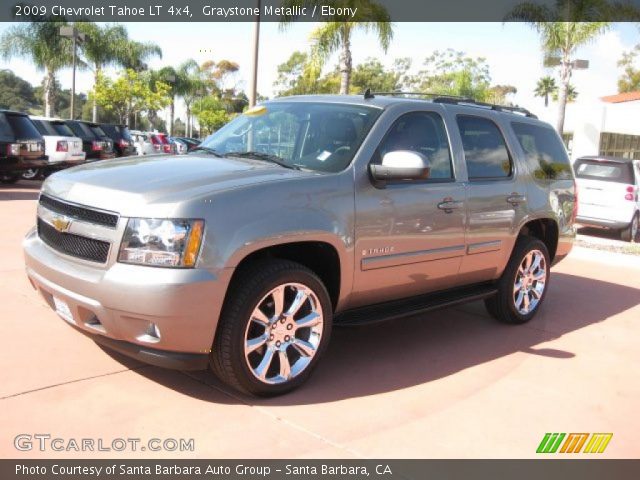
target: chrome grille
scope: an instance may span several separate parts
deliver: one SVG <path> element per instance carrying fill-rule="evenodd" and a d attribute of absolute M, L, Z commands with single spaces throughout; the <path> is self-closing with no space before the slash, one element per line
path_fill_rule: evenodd
<path fill-rule="evenodd" d="M 109 242 L 89 238 L 69 233 L 63 233 L 39 218 L 38 217 L 37 224 L 38 235 L 42 241 L 50 247 L 65 254 L 78 258 L 95 262 L 106 263 L 108 257 L 110 246 Z"/>
<path fill-rule="evenodd" d="M 62 202 L 44 194 L 41 194 L 39 203 L 49 210 L 75 218 L 75 219 L 109 227 L 114 228 L 116 227 L 118 220 L 118 215 L 116 214 L 99 211 Z"/>

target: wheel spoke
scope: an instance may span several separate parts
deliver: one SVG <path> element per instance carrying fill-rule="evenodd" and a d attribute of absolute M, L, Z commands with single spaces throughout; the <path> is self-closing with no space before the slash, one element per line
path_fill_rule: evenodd
<path fill-rule="evenodd" d="M 270 322 L 267 316 L 261 311 L 259 307 L 257 307 L 252 313 L 251 320 L 265 327 L 269 326 Z"/>
<path fill-rule="evenodd" d="M 534 296 L 536 300 L 539 300 L 541 298 L 542 294 L 543 288 L 540 289 L 540 291 L 536 288 L 535 288 L 531 290 L 532 295 Z"/>
<path fill-rule="evenodd" d="M 519 280 L 515 282 L 513 292 L 514 294 L 521 290 L 522 286 L 522 282 L 519 278 Z"/>
<path fill-rule="evenodd" d="M 533 272 L 537 270 L 540 266 L 542 260 L 542 256 L 538 254 L 534 254 L 536 255 L 533 255 L 533 261 L 530 267 L 530 272 Z"/>
<path fill-rule="evenodd" d="M 272 293 L 272 297 L 274 302 L 274 316 L 278 316 L 282 314 L 284 310 L 284 287 L 282 285 L 274 289 Z"/>
<path fill-rule="evenodd" d="M 295 349 L 303 356 L 308 357 L 312 357 L 315 352 L 315 347 L 310 343 L 304 340 L 299 339 L 295 338 L 293 345 Z"/>
<path fill-rule="evenodd" d="M 520 290 L 515 300 L 515 304 L 517 309 L 520 310 L 522 309 L 522 305 L 524 296 L 524 292 L 521 290 Z"/>
<path fill-rule="evenodd" d="M 533 279 L 539 282 L 542 281 L 544 281 L 546 278 L 546 271 L 543 269 L 539 269 L 539 271 L 533 275 Z"/>
<path fill-rule="evenodd" d="M 294 299 L 291 304 L 287 310 L 286 315 L 288 316 L 292 316 L 296 315 L 302 306 L 308 299 L 309 295 L 305 290 L 298 290 Z"/>
<path fill-rule="evenodd" d="M 265 380 L 267 373 L 272 362 L 274 356 L 275 350 L 271 348 L 267 348 L 263 357 L 259 365 L 255 369 L 255 373 L 260 379 Z"/>
<path fill-rule="evenodd" d="M 524 309 L 525 313 L 528 313 L 530 306 L 530 299 L 529 294 L 530 293 L 526 292 L 523 297 L 523 311 Z"/>
<path fill-rule="evenodd" d="M 246 341 L 245 351 L 247 355 L 253 352 L 265 344 L 268 337 L 266 333 L 256 338 L 254 338 Z"/>
<path fill-rule="evenodd" d="M 284 380 L 288 379 L 291 373 L 291 367 L 288 356 L 286 351 L 280 350 L 279 353 L 280 371 L 280 375 Z"/>
<path fill-rule="evenodd" d="M 529 252 L 525 257 L 525 258 L 523 262 L 523 268 L 525 272 L 529 272 L 532 262 L 532 252 Z"/>
<path fill-rule="evenodd" d="M 311 312 L 311 313 L 300 319 L 295 322 L 296 325 L 296 329 L 307 328 L 313 327 L 317 325 L 321 322 L 321 317 L 315 312 Z"/>

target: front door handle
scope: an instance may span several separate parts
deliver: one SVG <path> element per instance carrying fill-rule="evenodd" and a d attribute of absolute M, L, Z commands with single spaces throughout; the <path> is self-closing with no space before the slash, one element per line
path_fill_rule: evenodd
<path fill-rule="evenodd" d="M 463 202 L 461 201 L 457 201 L 450 198 L 446 198 L 441 202 L 436 205 L 440 209 L 445 211 L 445 213 L 450 213 L 455 209 L 461 208 L 463 206 Z"/>
<path fill-rule="evenodd" d="M 506 201 L 514 206 L 518 205 L 522 203 L 526 202 L 526 197 L 523 195 L 512 193 L 511 195 L 506 198 Z"/>

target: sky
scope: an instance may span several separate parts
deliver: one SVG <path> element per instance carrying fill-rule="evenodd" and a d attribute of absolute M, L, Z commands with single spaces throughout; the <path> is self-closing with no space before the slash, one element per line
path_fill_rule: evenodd
<path fill-rule="evenodd" d="M 533 95 L 536 82 L 541 76 L 558 73 L 543 67 L 539 38 L 536 32 L 524 23 L 395 23 L 394 28 L 394 39 L 387 53 L 383 52 L 374 35 L 358 32 L 351 43 L 355 65 L 370 57 L 376 57 L 389 67 L 397 57 L 411 57 L 415 71 L 419 70 L 424 60 L 432 51 L 453 48 L 473 57 L 484 57 L 489 65 L 492 84 L 514 85 L 519 91 L 510 98 L 514 103 L 529 109 L 544 118 L 552 116 L 553 105 L 545 109 L 543 100 Z M 240 71 L 235 80 L 240 88 L 247 88 L 252 58 L 252 38 L 254 25 L 250 23 L 126 23 L 131 38 L 140 41 L 153 41 L 163 49 L 163 58 L 150 61 L 150 67 L 156 69 L 166 65 L 178 65 L 188 58 L 193 58 L 199 63 L 209 60 L 231 59 L 240 65 Z M 631 49 L 640 42 L 640 31 L 635 24 L 614 24 L 613 28 L 593 42 L 577 51 L 577 58 L 590 60 L 589 69 L 575 72 L 572 81 L 579 93 L 579 101 L 584 102 L 617 92 L 617 82 L 622 70 L 616 65 L 623 52 Z M 309 49 L 309 33 L 318 25 L 310 23 L 292 24 L 284 33 L 276 23 L 262 23 L 258 77 L 258 92 L 264 96 L 273 97 L 273 84 L 277 76 L 277 66 L 287 60 L 293 51 Z M 0 60 L 0 69 L 6 68 L 34 84 L 40 84 L 43 76 L 27 60 L 13 59 L 9 61 Z M 87 93 L 92 87 L 92 75 L 89 70 L 77 74 L 77 90 Z M 64 88 L 71 88 L 71 70 L 59 71 L 58 78 Z M 326 68 L 331 70 L 338 60 L 336 55 L 329 60 Z M 0 35 L 10 27 L 11 23 L 0 23 Z M 176 116 L 184 116 L 183 106 L 179 103 Z"/>

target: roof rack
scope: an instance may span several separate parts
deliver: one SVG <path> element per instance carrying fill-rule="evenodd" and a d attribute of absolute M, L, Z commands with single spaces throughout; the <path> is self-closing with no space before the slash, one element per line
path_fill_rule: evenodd
<path fill-rule="evenodd" d="M 516 107 L 488 103 L 477 101 L 471 98 L 459 96 L 424 92 L 404 92 L 400 91 L 388 92 L 372 92 L 368 88 L 364 93 L 364 99 L 374 99 L 376 95 L 387 96 L 398 96 L 402 95 L 409 96 L 415 96 L 432 97 L 433 103 L 439 103 L 463 105 L 475 106 L 496 111 L 500 111 L 520 114 L 532 118 L 539 118 L 528 110 L 522 107 L 514 106 Z"/>

